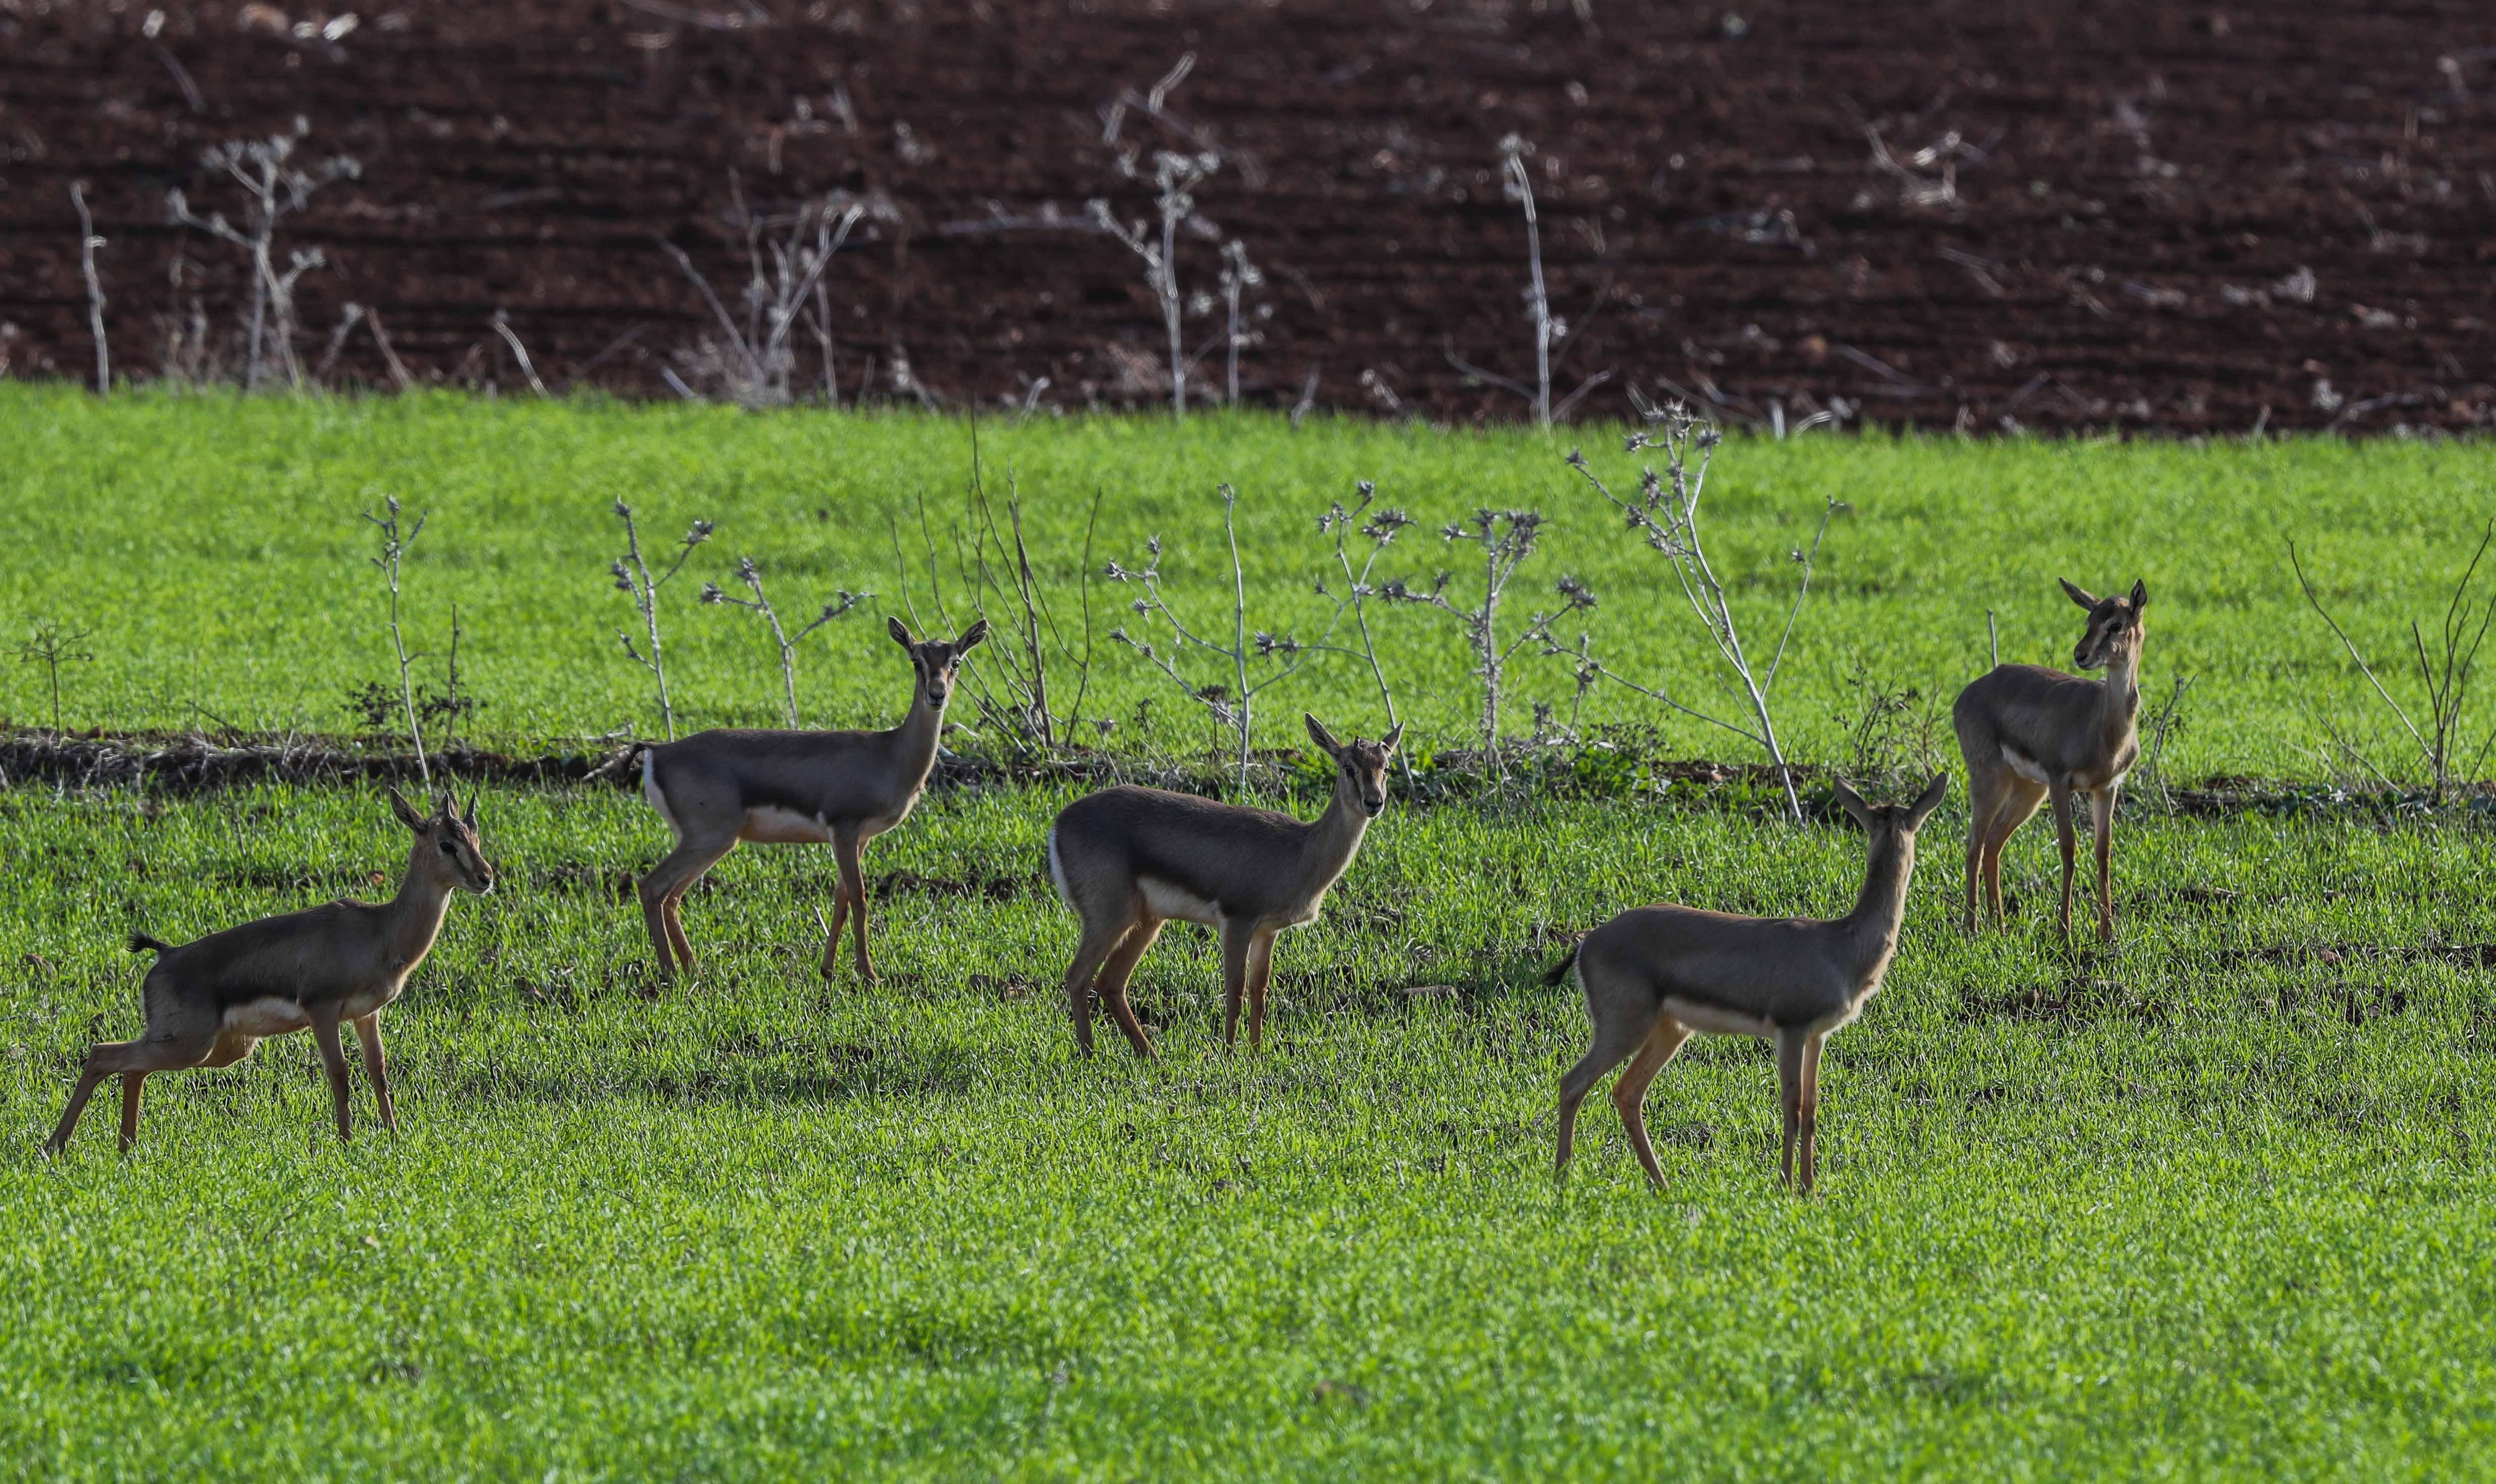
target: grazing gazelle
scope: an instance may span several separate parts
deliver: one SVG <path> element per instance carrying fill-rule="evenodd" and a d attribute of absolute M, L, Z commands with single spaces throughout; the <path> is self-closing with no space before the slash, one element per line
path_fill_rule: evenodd
<path fill-rule="evenodd" d="M 1215 928 L 1220 936 L 1226 984 L 1225 1044 L 1232 1044 L 1245 993 L 1251 1049 L 1260 1047 L 1273 941 L 1281 929 L 1316 920 L 1327 891 L 1350 866 L 1369 822 L 1387 806 L 1386 768 L 1403 729 L 1399 726 L 1379 742 L 1340 742 L 1313 717 L 1303 715 L 1309 735 L 1336 763 L 1331 802 L 1317 820 L 1152 788 L 1125 785 L 1089 794 L 1062 810 L 1048 834 L 1048 866 L 1060 895 L 1081 923 L 1080 943 L 1065 982 L 1079 1048 L 1091 1055 L 1094 986 L 1139 1057 L 1153 1056 L 1153 1045 L 1126 998 L 1129 977 L 1169 918 L 1177 917 Z"/>
<path fill-rule="evenodd" d="M 395 1133 L 394 1109 L 385 1067 L 379 1013 L 398 997 L 407 978 L 435 943 L 453 888 L 490 892 L 494 874 L 479 850 L 474 794 L 463 819 L 447 792 L 429 819 L 390 789 L 391 810 L 416 837 L 401 887 L 390 903 L 374 905 L 349 900 L 250 922 L 176 946 L 138 932 L 129 940 L 132 951 L 155 951 L 158 960 L 143 981 L 144 1033 L 137 1040 L 92 1044 L 66 1110 L 45 1148 L 55 1155 L 66 1145 L 97 1085 L 114 1073 L 122 1077 L 121 1148 L 128 1150 L 138 1137 L 142 1082 L 153 1071 L 231 1066 L 248 1056 L 262 1037 L 312 1030 L 327 1068 L 340 1140 L 351 1138 L 350 1093 L 339 1025 L 354 1023 L 383 1126 Z"/>
<path fill-rule="evenodd" d="M 1868 869 L 1856 908 L 1833 920 L 1743 917 L 1668 904 L 1628 910 L 1595 930 L 1544 977 L 1555 986 L 1575 968 L 1594 1029 L 1590 1050 L 1562 1078 L 1555 1171 L 1566 1171 L 1579 1105 L 1599 1077 L 1636 1052 L 1611 1094 L 1638 1160 L 1658 1189 L 1665 1184 L 1643 1123 L 1642 1100 L 1649 1083 L 1694 1032 L 1775 1038 L 1783 1116 L 1783 1176 L 1793 1184 L 1799 1142 L 1801 1190 L 1815 1184 L 1819 1060 L 1824 1039 L 1856 1017 L 1878 989 L 1894 951 L 1914 865 L 1916 831 L 1946 795 L 1948 777 L 1937 774 L 1913 806 L 1869 806 L 1840 781 L 1835 796 L 1868 835 Z"/>
<path fill-rule="evenodd" d="M 764 844 L 830 843 L 834 849 L 839 881 L 820 972 L 832 978 L 845 916 L 855 921 L 856 966 L 862 980 L 877 981 L 867 943 L 867 906 L 859 858 L 862 843 L 902 823 L 922 792 L 936 758 L 945 710 L 963 656 L 986 637 L 986 620 L 977 620 L 953 641 L 916 641 L 898 618 L 889 618 L 889 634 L 909 655 L 915 673 L 913 700 L 901 725 L 887 730 L 714 729 L 644 751 L 641 791 L 674 835 L 675 847 L 641 881 L 640 896 L 662 974 L 694 967 L 697 958 L 681 924 L 680 901 L 698 879 L 743 841 Z"/>
<path fill-rule="evenodd" d="M 2110 943 L 2115 935 L 2110 881 L 2111 825 L 2119 788 L 2138 754 L 2136 726 L 2146 589 L 2138 579 L 2128 597 L 2098 598 L 2065 579 L 2062 589 L 2090 615 L 2073 655 L 2079 669 L 2106 668 L 2101 682 L 2036 665 L 2003 665 L 1964 688 L 1953 705 L 1953 724 L 1970 775 L 1971 812 L 1965 869 L 1965 928 L 1977 932 L 1979 875 L 1995 922 L 2005 917 L 2000 879 L 2002 850 L 2012 832 L 2050 798 L 2062 861 L 2060 928 L 2069 938 L 2075 849 L 2073 795 L 2086 791 L 2092 802 L 2100 936 Z"/>

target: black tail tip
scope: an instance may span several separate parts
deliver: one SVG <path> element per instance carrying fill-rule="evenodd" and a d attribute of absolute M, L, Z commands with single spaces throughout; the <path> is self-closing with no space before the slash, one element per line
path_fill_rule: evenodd
<path fill-rule="evenodd" d="M 135 953 L 141 952 L 162 952 L 170 950 L 173 945 L 157 939 L 143 932 L 133 932 L 128 943 L 128 950 Z"/>
<path fill-rule="evenodd" d="M 1578 956 L 1578 946 L 1573 945 L 1565 956 L 1542 975 L 1544 985 L 1556 987 L 1562 983 Z"/>

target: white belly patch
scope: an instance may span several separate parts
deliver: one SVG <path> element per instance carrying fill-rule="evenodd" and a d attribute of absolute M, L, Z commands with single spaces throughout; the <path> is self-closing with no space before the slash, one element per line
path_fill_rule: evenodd
<path fill-rule="evenodd" d="M 1138 883 L 1148 911 L 1156 916 L 1196 922 L 1210 926 L 1220 926 L 1221 915 L 1215 905 L 1171 883 L 1152 878 L 1139 878 Z"/>
<path fill-rule="evenodd" d="M 2012 744 L 2004 742 L 2000 749 L 2003 758 L 2014 773 L 2025 779 L 2043 785 L 2051 783 L 2046 773 L 2039 763 L 2014 748 Z"/>
<path fill-rule="evenodd" d="M 764 806 L 748 809 L 741 834 L 744 839 L 758 843 L 829 843 L 832 835 L 828 825 L 821 817 L 806 815 L 775 806 Z"/>
<path fill-rule="evenodd" d="M 222 1018 L 221 1030 L 254 1037 L 279 1036 L 310 1029 L 311 1021 L 297 1002 L 271 996 L 260 998 L 228 1007 Z"/>
<path fill-rule="evenodd" d="M 1772 1036 L 1776 1028 L 1764 1018 L 1740 1013 L 1724 1007 L 1667 995 L 1664 999 L 1664 1008 L 1678 1021 L 1696 1031 L 1711 1034 L 1754 1036 Z"/>

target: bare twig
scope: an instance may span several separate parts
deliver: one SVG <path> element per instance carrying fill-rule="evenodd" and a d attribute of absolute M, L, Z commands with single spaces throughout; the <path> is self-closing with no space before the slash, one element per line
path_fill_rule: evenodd
<path fill-rule="evenodd" d="M 628 551 L 609 565 L 614 587 L 631 596 L 645 625 L 649 654 L 641 654 L 629 634 L 619 631 L 618 635 L 624 654 L 653 673 L 659 704 L 670 741 L 675 738 L 671 700 L 665 671 L 658 610 L 658 591 L 681 571 L 695 548 L 711 537 L 715 526 L 708 520 L 695 520 L 678 543 L 680 549 L 673 563 L 663 572 L 653 576 L 640 547 L 632 508 L 620 499 L 613 502 L 612 512 L 624 523 Z"/>
<path fill-rule="evenodd" d="M 96 264 L 95 250 L 105 245 L 105 239 L 97 235 L 84 195 L 84 181 L 74 181 L 69 191 L 79 222 L 81 269 L 88 296 L 90 327 L 96 353 L 96 389 L 99 395 L 109 395 L 110 390 L 110 372 L 104 314 L 107 302 Z"/>
<path fill-rule="evenodd" d="M 377 516 L 367 510 L 362 516 L 379 530 L 382 540 L 381 553 L 371 560 L 383 572 L 388 595 L 389 626 L 399 675 L 402 707 L 419 764 L 421 781 L 429 788 L 430 772 L 415 699 L 411 675 L 412 658 L 406 646 L 400 613 L 402 557 L 423 529 L 426 517 L 421 513 L 403 536 L 400 527 L 401 504 L 394 495 L 385 496 L 384 514 Z"/>
<path fill-rule="evenodd" d="M 549 394 L 536 372 L 531 359 L 524 346 L 510 325 L 507 312 L 499 307 L 491 319 L 492 327 L 510 348 L 533 391 L 542 398 Z"/>
<path fill-rule="evenodd" d="M 705 583 L 699 600 L 703 603 L 731 605 L 758 612 L 765 619 L 775 642 L 784 681 L 785 713 L 789 727 L 796 730 L 800 725 L 795 687 L 795 662 L 797 645 L 812 633 L 845 614 L 874 594 L 837 589 L 834 601 L 825 603 L 816 617 L 790 634 L 767 599 L 760 567 L 749 557 L 740 557 L 735 575 L 754 594 L 751 599 L 737 599 L 714 583 Z"/>

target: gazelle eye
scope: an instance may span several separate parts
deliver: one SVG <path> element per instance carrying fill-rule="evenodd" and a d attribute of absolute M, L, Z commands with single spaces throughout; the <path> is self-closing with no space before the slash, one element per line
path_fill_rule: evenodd
<path fill-rule="evenodd" d="M 455 855 L 456 851 L 453 844 L 446 840 L 440 844 L 440 850 L 446 854 Z"/>

